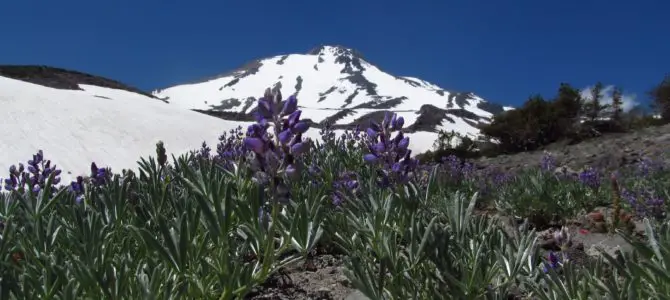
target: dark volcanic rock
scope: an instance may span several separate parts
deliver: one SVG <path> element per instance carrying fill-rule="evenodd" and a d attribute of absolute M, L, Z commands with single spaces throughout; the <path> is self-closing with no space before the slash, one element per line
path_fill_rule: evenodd
<path fill-rule="evenodd" d="M 208 115 L 226 120 L 229 120 L 243 122 L 251 122 L 255 121 L 252 115 L 248 114 L 233 112 L 220 111 L 210 110 L 206 110 L 192 109 L 194 111 Z"/>
<path fill-rule="evenodd" d="M 333 124 L 340 120 L 341 119 L 355 113 L 353 110 L 349 109 L 338 110 L 337 112 L 321 121 L 320 124 Z"/>
<path fill-rule="evenodd" d="M 296 81 L 295 89 L 296 91 L 295 93 L 297 98 L 297 94 L 301 91 L 302 87 L 303 80 L 301 76 L 297 76 Z"/>
<path fill-rule="evenodd" d="M 52 88 L 68 90 L 81 90 L 78 84 L 83 84 L 96 86 L 123 90 L 139 94 L 162 101 L 166 101 L 158 98 L 150 94 L 133 87 L 129 86 L 117 81 L 76 71 L 53 67 L 37 65 L 0 65 L 0 76 L 24 81 Z"/>
<path fill-rule="evenodd" d="M 437 132 L 437 127 L 443 123 L 441 122 L 445 121 L 452 123 L 456 123 L 453 119 L 447 115 L 447 111 L 439 108 L 433 105 L 426 104 L 421 107 L 418 113 L 419 117 L 416 119 L 415 123 L 408 126 L 407 131 L 410 132 L 422 131 Z"/>
<path fill-rule="evenodd" d="M 478 102 L 477 107 L 494 115 L 497 115 L 505 111 L 503 106 L 499 104 L 495 103 L 487 102 Z"/>
<path fill-rule="evenodd" d="M 277 62 L 278 65 L 283 65 L 285 60 L 288 58 L 288 55 L 283 55 Z"/>
<path fill-rule="evenodd" d="M 414 87 L 422 86 L 421 85 L 421 84 L 413 80 L 412 80 L 405 78 L 400 77 L 396 77 L 396 79 L 402 80 L 406 83 Z"/>
<path fill-rule="evenodd" d="M 365 59 L 361 52 L 358 51 L 354 49 L 349 48 L 339 45 L 334 45 L 330 47 L 332 47 L 336 48 L 336 54 L 339 56 L 349 56 L 361 59 Z M 328 45 L 321 45 L 311 49 L 311 50 L 306 53 L 309 55 L 317 55 L 321 53 Z"/>
<path fill-rule="evenodd" d="M 220 104 L 216 105 L 211 105 L 212 109 L 215 110 L 224 110 L 233 108 L 238 106 L 242 103 L 239 99 L 233 98 L 229 98 L 231 99 L 225 99 L 220 101 Z"/>
<path fill-rule="evenodd" d="M 385 101 L 371 101 L 360 104 L 354 107 L 353 109 L 391 109 L 403 103 L 403 101 L 407 100 L 408 98 L 404 96 L 393 98 L 392 98 Z"/>
<path fill-rule="evenodd" d="M 451 105 L 454 101 L 456 103 L 457 107 L 462 108 L 465 104 L 470 104 L 468 100 L 472 97 L 470 93 L 453 93 L 449 95 L 449 102 Z"/>

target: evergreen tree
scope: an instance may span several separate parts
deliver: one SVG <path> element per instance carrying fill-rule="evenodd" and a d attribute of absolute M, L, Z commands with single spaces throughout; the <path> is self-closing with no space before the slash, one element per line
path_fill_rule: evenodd
<path fill-rule="evenodd" d="M 574 130 L 574 127 L 578 120 L 582 109 L 583 101 L 579 91 L 566 83 L 561 83 L 556 97 L 552 104 L 552 107 L 559 127 L 558 130 L 558 135 L 562 136 L 569 132 Z"/>
<path fill-rule="evenodd" d="M 617 123 L 621 122 L 621 118 L 623 111 L 623 107 L 622 91 L 619 87 L 615 87 L 613 91 L 612 98 L 612 121 L 617 122 Z"/>
<path fill-rule="evenodd" d="M 661 114 L 661 118 L 665 121 L 670 121 L 670 75 L 666 75 L 663 81 L 653 88 L 649 93 L 652 99 L 655 109 Z"/>
<path fill-rule="evenodd" d="M 555 109 L 558 116 L 573 121 L 579 116 L 580 111 L 582 107 L 582 99 L 580 94 L 578 90 L 566 83 L 561 83 L 554 104 Z"/>
<path fill-rule="evenodd" d="M 600 103 L 601 97 L 602 99 L 602 94 L 603 86 L 601 82 L 597 82 L 591 89 L 591 98 L 589 102 L 586 107 L 587 111 L 586 115 L 591 122 L 595 121 L 598 117 L 603 108 Z"/>

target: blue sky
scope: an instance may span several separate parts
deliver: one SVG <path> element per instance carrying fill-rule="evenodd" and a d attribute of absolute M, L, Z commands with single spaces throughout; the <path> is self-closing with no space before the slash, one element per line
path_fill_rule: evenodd
<path fill-rule="evenodd" d="M 670 17 L 670 0 L 611 1 L 570 0 L 556 1 L 481 1 L 420 1 L 371 0 L 347 1 L 223 1 L 125 0 L 103 1 L 64 0 L 58 1 L 3 1 L 0 5 L 0 64 L 44 64 L 68 68 L 108 77 L 148 90 L 164 87 L 225 72 L 253 59 L 286 53 L 302 53 L 320 44 L 341 44 L 358 50 L 371 62 L 392 74 L 418 77 L 452 90 L 474 92 L 491 101 L 509 105 L 520 105 L 531 94 L 554 95 L 560 82 L 568 82 L 581 89 L 601 80 L 605 85 L 618 84 L 628 93 L 637 95 L 637 101 L 645 102 L 644 93 L 670 71 Z"/>

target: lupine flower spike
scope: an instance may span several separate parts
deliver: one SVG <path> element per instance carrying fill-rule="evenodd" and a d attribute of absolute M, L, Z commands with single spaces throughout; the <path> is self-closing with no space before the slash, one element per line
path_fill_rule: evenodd
<path fill-rule="evenodd" d="M 252 166 L 257 173 L 257 182 L 273 187 L 270 195 L 274 195 L 274 199 L 283 202 L 288 201 L 289 193 L 285 181 L 298 178 L 301 173 L 302 165 L 299 159 L 302 155 L 309 151 L 311 144 L 311 140 L 303 138 L 303 134 L 309 129 L 309 124 L 299 119 L 302 112 L 298 108 L 297 97 L 291 96 L 282 103 L 282 97 L 280 92 L 267 89 L 263 97 L 259 99 L 255 115 L 257 123 L 250 125 L 247 130 L 247 134 L 243 142 L 245 147 L 253 153 Z M 272 137 L 268 131 L 271 126 L 274 130 Z"/>
<path fill-rule="evenodd" d="M 51 193 L 55 194 L 57 190 L 56 186 L 60 183 L 60 178 L 61 170 L 57 169 L 56 165 L 51 166 L 51 160 L 44 160 L 43 150 L 39 150 L 27 164 L 27 168 L 21 163 L 19 163 L 18 168 L 14 165 L 9 168 L 9 177 L 4 180 L 4 188 L 8 191 L 16 191 L 23 193 L 29 182 L 32 185 L 28 187 L 35 193 L 37 193 L 45 188 L 48 180 L 51 176 Z"/>
<path fill-rule="evenodd" d="M 559 268 L 561 264 L 559 257 L 555 252 L 551 251 L 550 253 L 549 251 L 547 262 L 544 263 L 543 270 L 546 274 L 550 269 L 554 269 L 554 270 Z"/>
<path fill-rule="evenodd" d="M 409 145 L 409 137 L 405 137 L 401 130 L 404 124 L 404 118 L 393 113 L 387 113 L 381 125 L 372 121 L 369 128 L 367 129 L 369 153 L 363 156 L 364 161 L 370 164 L 382 165 L 378 172 L 379 178 L 378 183 L 382 186 L 389 186 L 395 183 L 406 183 L 413 174 L 418 164 L 416 159 L 411 158 L 411 150 L 408 149 Z M 397 131 L 395 137 L 391 138 L 391 134 Z"/>
<path fill-rule="evenodd" d="M 559 247 L 560 247 L 561 251 L 566 251 L 569 247 L 571 243 L 571 237 L 567 227 L 563 226 L 560 230 L 554 232 L 553 235 L 554 240 Z"/>

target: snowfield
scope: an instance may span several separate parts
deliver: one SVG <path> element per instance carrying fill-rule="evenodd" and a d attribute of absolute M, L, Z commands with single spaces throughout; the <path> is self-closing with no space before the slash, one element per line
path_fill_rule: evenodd
<path fill-rule="evenodd" d="M 241 125 L 245 129 L 250 123 L 224 120 L 189 110 L 177 105 L 167 104 L 137 93 L 89 85 L 79 85 L 84 91 L 56 89 L 0 76 L 0 117 L 3 133 L 0 145 L 0 178 L 6 178 L 11 164 L 25 163 L 40 149 L 44 151 L 45 158 L 50 160 L 63 170 L 61 183 L 67 183 L 78 175 L 89 175 L 91 161 L 101 166 L 110 166 L 115 173 L 127 168 L 136 169 L 140 157 L 155 156 L 155 145 L 160 139 L 164 142 L 169 154 L 179 155 L 198 148 L 204 140 L 214 149 L 220 134 Z M 410 147 L 416 155 L 429 149 L 434 141 L 435 133 L 418 132 L 410 135 Z M 306 134 L 313 139 L 319 139 L 319 129 L 311 129 Z M 302 114 L 306 117 L 313 117 L 313 112 L 308 109 Z M 338 135 L 344 131 L 337 130 Z"/>
<path fill-rule="evenodd" d="M 0 119 L 4 133 L 0 147 L 0 177 L 6 178 L 11 164 L 25 163 L 41 148 L 44 152 L 45 158 L 50 160 L 63 170 L 62 179 L 64 183 L 79 175 L 89 175 L 91 161 L 101 166 L 108 166 L 118 173 L 124 168 L 136 168 L 139 157 L 155 156 L 155 144 L 161 139 L 170 153 L 179 154 L 198 147 L 204 141 L 213 146 L 222 132 L 238 126 L 237 122 L 226 121 L 166 104 L 139 94 L 113 89 L 82 85 L 83 91 L 64 90 L 49 88 L 0 76 Z"/>

